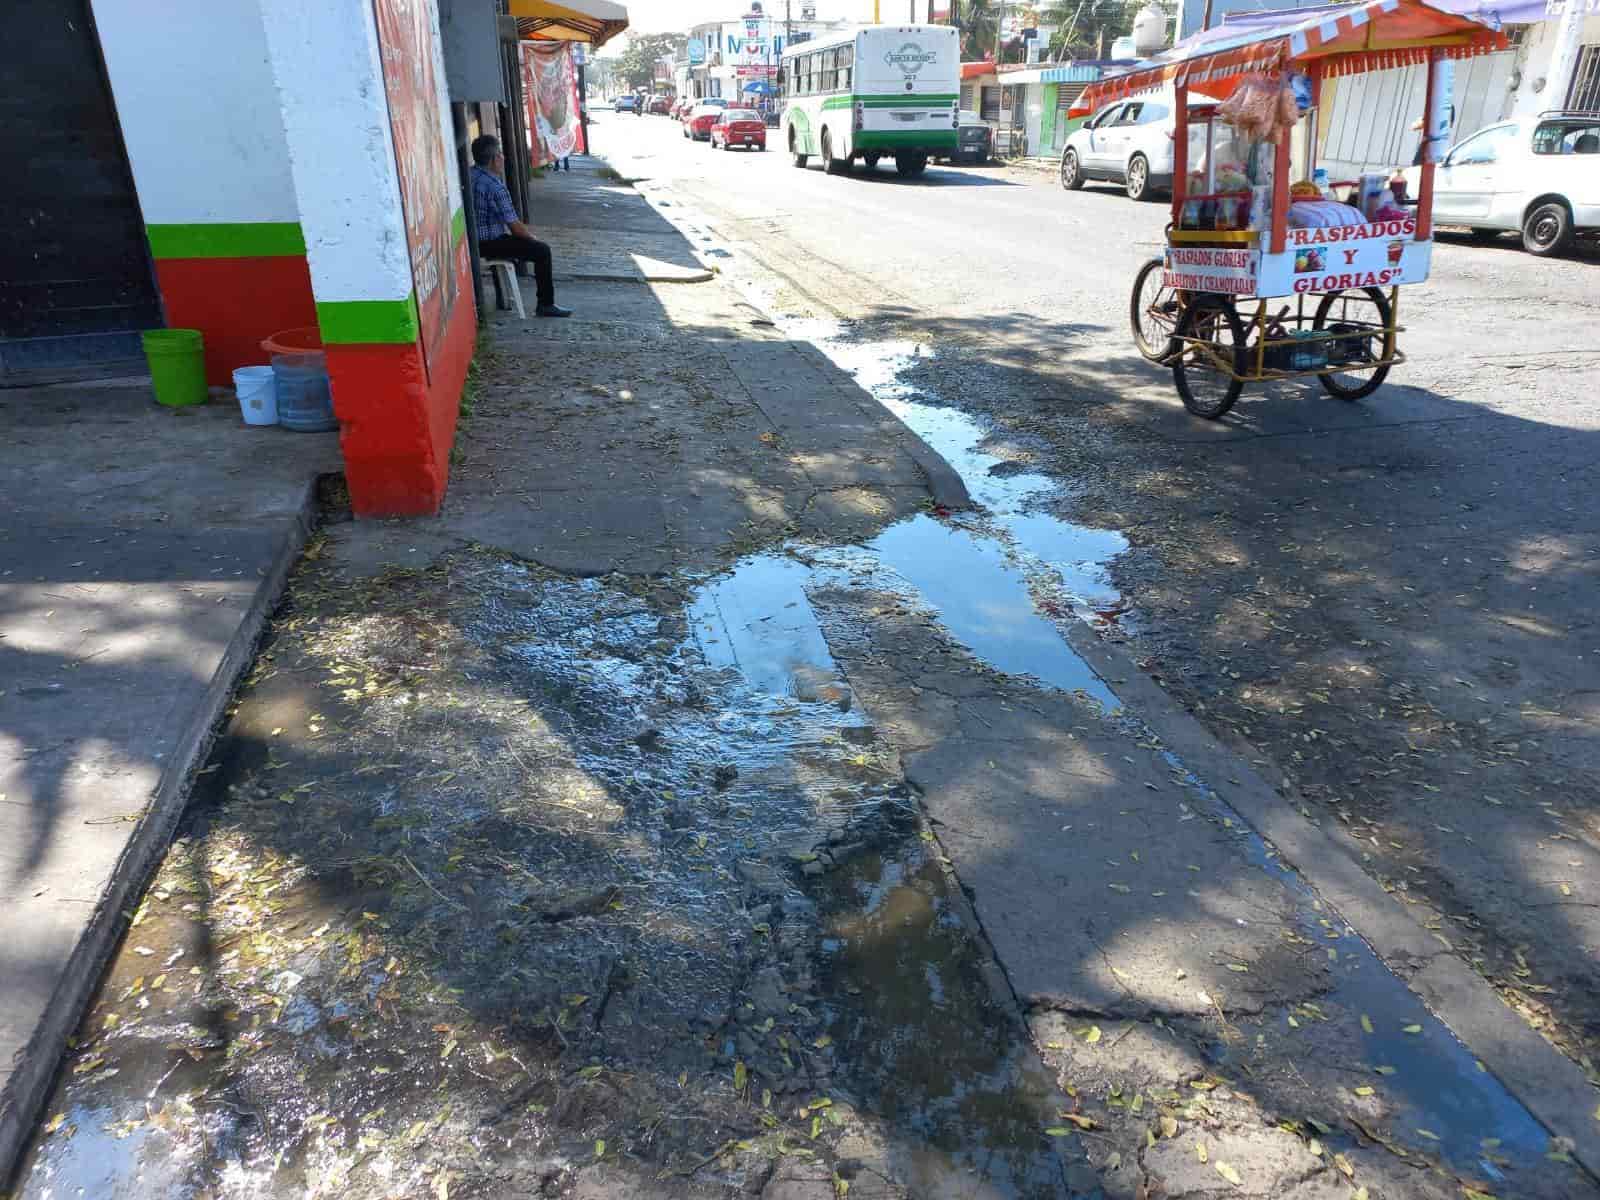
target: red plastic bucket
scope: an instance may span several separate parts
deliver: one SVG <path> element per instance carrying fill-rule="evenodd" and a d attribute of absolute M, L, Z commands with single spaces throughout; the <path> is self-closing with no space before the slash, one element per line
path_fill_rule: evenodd
<path fill-rule="evenodd" d="M 309 355 L 323 356 L 323 347 L 318 326 L 291 329 L 274 333 L 260 343 L 262 348 L 269 356 L 288 355 L 294 356 Z"/>

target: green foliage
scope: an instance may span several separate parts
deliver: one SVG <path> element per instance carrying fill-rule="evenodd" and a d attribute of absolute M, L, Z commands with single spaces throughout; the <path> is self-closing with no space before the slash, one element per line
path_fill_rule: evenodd
<path fill-rule="evenodd" d="M 634 90 L 651 90 L 655 76 L 656 62 L 664 56 L 675 56 L 686 47 L 686 35 L 674 33 L 631 35 L 627 49 L 616 62 L 615 77 Z"/>
<path fill-rule="evenodd" d="M 1101 53 L 1108 55 L 1114 39 L 1131 32 L 1133 19 L 1141 0 L 1063 0 L 1039 6 L 1037 11 L 1040 24 L 1056 28 L 1047 51 L 1051 60 L 1097 57 Z M 996 42 L 996 27 L 1003 10 L 1017 11 L 1023 6 L 1000 0 L 960 0 L 954 6 L 953 18 L 961 29 L 962 61 L 977 61 L 993 56 Z M 1018 40 L 1001 47 L 999 61 L 1004 63 L 1025 61 L 1026 47 Z"/>

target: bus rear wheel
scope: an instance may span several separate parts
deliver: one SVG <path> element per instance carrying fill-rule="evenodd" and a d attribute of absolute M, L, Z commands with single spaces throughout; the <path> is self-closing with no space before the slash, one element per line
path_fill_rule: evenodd
<path fill-rule="evenodd" d="M 919 152 L 905 152 L 895 155 L 896 169 L 900 176 L 908 178 L 920 176 L 926 168 L 927 162 L 927 156 Z"/>
<path fill-rule="evenodd" d="M 863 157 L 866 165 L 868 169 L 876 169 L 881 157 L 879 153 L 873 152 L 866 152 Z"/>
<path fill-rule="evenodd" d="M 821 155 L 825 172 L 831 175 L 840 175 L 848 172 L 850 165 L 849 160 L 835 157 L 832 151 L 831 132 L 824 128 L 821 140 Z"/>
<path fill-rule="evenodd" d="M 808 155 L 799 149 L 799 143 L 795 131 L 792 126 L 788 132 L 788 148 L 792 157 L 793 165 L 797 168 L 803 168 L 807 165 Z"/>

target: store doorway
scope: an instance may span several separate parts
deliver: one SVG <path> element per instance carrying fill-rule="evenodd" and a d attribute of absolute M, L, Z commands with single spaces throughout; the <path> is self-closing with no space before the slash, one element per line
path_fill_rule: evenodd
<path fill-rule="evenodd" d="M 5 164 L 7 183 L 0 191 L 0 273 L 0 387 L 144 369 L 137 331 L 163 325 L 144 226 L 87 0 L 9 0 L 10 28 L 29 31 L 0 43 L 0 78 L 6 79 L 6 119 L 0 122 L 0 164 Z"/>

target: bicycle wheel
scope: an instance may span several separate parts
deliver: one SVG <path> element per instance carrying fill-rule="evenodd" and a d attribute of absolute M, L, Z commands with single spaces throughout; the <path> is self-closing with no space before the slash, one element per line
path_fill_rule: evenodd
<path fill-rule="evenodd" d="M 1363 362 L 1374 363 L 1382 359 L 1391 312 L 1387 297 L 1376 287 L 1325 294 L 1319 303 L 1313 322 L 1314 331 L 1337 332 L 1341 326 L 1351 326 L 1350 336 L 1341 340 L 1324 343 L 1329 349 L 1329 361 L 1351 365 L 1352 371 L 1323 373 L 1317 377 L 1324 389 L 1337 398 L 1353 401 L 1371 394 L 1382 384 L 1390 369 L 1390 364 L 1364 368 L 1357 365 Z"/>
<path fill-rule="evenodd" d="M 1174 335 L 1180 344 L 1172 359 L 1175 384 L 1186 409 L 1194 415 L 1209 419 L 1218 419 L 1231 409 L 1242 391 L 1245 362 L 1245 330 L 1231 304 L 1219 298 L 1207 297 L 1185 306 Z"/>
<path fill-rule="evenodd" d="M 1142 354 L 1151 361 L 1163 362 L 1179 348 L 1174 335 L 1183 308 L 1182 300 L 1177 290 L 1164 286 L 1161 277 L 1165 264 L 1161 257 L 1154 257 L 1144 264 L 1136 276 L 1130 299 L 1130 321 L 1135 341 Z"/>

